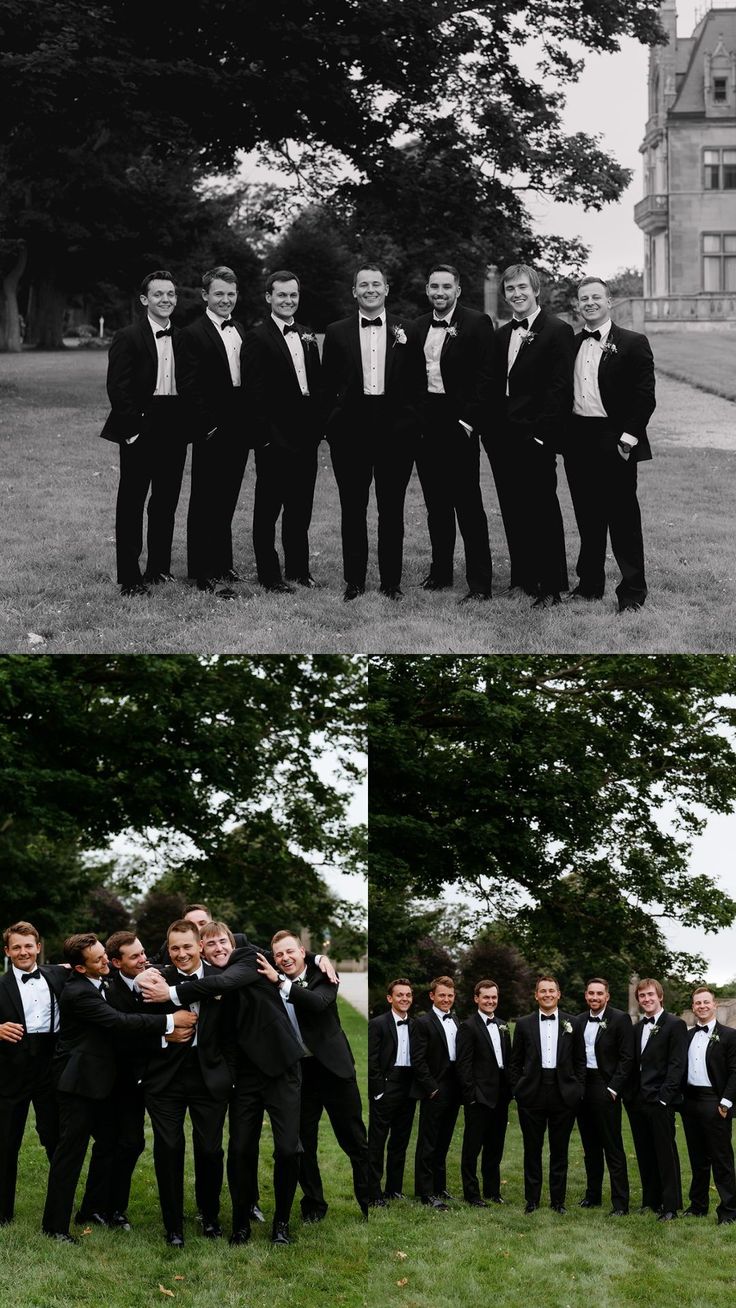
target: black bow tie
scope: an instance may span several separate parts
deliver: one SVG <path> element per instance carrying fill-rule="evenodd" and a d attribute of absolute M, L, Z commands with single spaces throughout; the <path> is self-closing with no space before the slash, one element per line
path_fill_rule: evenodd
<path fill-rule="evenodd" d="M 189 974 L 177 969 L 177 975 L 181 978 L 185 980 L 191 979 L 196 974 Z"/>
<path fill-rule="evenodd" d="M 221 322 L 221 330 L 224 332 L 225 329 L 234 327 L 234 322 L 230 319 Z"/>
<path fill-rule="evenodd" d="M 657 1018 L 649 1016 L 651 1017 L 643 1017 L 643 1024 L 655 1024 Z"/>
<path fill-rule="evenodd" d="M 708 1032 L 708 1025 L 702 1025 L 698 1024 L 695 1028 L 696 1031 Z"/>
<path fill-rule="evenodd" d="M 408 1025 L 408 1018 L 406 1019 L 400 1020 L 396 1022 L 397 1027 L 409 1026 Z"/>
<path fill-rule="evenodd" d="M 449 327 L 449 322 L 446 320 L 435 320 L 433 319 L 431 323 L 431 327 L 436 328 L 445 329 Z"/>
<path fill-rule="evenodd" d="M 169 329 L 156 331 L 155 336 L 157 340 L 163 337 L 172 337 L 172 331 L 170 327 Z"/>
<path fill-rule="evenodd" d="M 586 328 L 584 331 L 584 337 L 587 339 L 593 339 L 599 341 L 601 340 L 601 334 L 600 330 L 588 331 Z"/>
<path fill-rule="evenodd" d="M 383 319 L 380 317 L 373 319 L 369 319 L 361 317 L 361 323 L 360 321 L 361 328 L 370 327 L 381 327 L 383 323 Z"/>
<path fill-rule="evenodd" d="M 22 975 L 21 980 L 24 984 L 29 981 L 32 980 L 40 979 L 41 974 L 38 968 L 33 971 L 29 972 Z"/>
<path fill-rule="evenodd" d="M 540 1014 L 541 1020 L 544 1021 L 556 1021 L 556 1015 L 552 1015 Z"/>
<path fill-rule="evenodd" d="M 450 1013 L 446 1013 L 448 1014 L 444 1014 L 442 1020 L 445 1021 L 452 1020 L 452 1014 Z"/>
<path fill-rule="evenodd" d="M 528 329 L 529 323 L 528 317 L 521 320 L 512 319 L 512 331 L 520 328 Z"/>
<path fill-rule="evenodd" d="M 288 325 L 288 324 L 283 327 L 283 335 L 285 336 L 290 333 L 294 332 L 298 334 L 298 326 L 295 324 Z"/>
<path fill-rule="evenodd" d="M 486 1018 L 485 1021 L 487 1026 L 489 1026 L 495 1023 L 495 1019 L 493 1018 Z"/>
<path fill-rule="evenodd" d="M 591 1023 L 600 1023 L 601 1019 L 600 1016 L 589 1015 L 588 1021 Z"/>

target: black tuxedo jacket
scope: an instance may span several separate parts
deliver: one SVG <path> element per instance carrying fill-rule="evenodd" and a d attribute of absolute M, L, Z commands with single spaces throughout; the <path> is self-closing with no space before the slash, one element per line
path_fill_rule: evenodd
<path fill-rule="evenodd" d="M 32 1057 L 28 1038 L 26 1034 L 18 1043 L 0 1040 L 0 1096 L 12 1097 L 21 1091 L 32 1068 Z M 10 967 L 7 972 L 0 976 L 0 1024 L 11 1022 L 25 1026 L 25 1017 L 18 984 L 13 971 Z M 71 974 L 70 970 L 58 965 L 40 965 L 39 969 L 52 995 L 52 1013 L 54 1012 L 64 987 Z"/>
<path fill-rule="evenodd" d="M 411 1058 L 414 1075 L 410 1092 L 412 1098 L 427 1099 L 438 1089 L 442 1080 L 452 1073 L 453 1065 L 450 1060 L 447 1043 L 443 1030 L 442 1021 L 432 1012 L 419 1014 L 415 1021 L 410 1037 Z M 459 1024 L 453 1013 L 451 1019 L 456 1028 Z"/>
<path fill-rule="evenodd" d="M 455 417 L 468 423 L 475 429 L 486 429 L 492 419 L 488 406 L 482 403 L 481 397 L 492 388 L 494 360 L 493 337 L 493 325 L 489 317 L 483 313 L 455 304 L 450 323 L 456 334 L 448 334 L 448 329 L 441 329 L 444 339 L 440 356 L 440 371 L 445 392 L 452 404 Z M 413 331 L 423 355 L 425 342 L 431 328 L 433 313 L 425 313 L 414 322 Z"/>
<path fill-rule="evenodd" d="M 152 1033 L 142 1039 L 139 1034 L 133 1039 L 119 1039 L 116 1048 L 118 1079 L 124 1084 L 132 1086 L 138 1084 L 142 1077 L 148 1058 L 160 1048 L 160 1037 Z M 107 1001 L 118 1011 L 126 1014 L 139 1013 L 153 1013 L 159 1011 L 151 1005 L 146 1005 L 141 995 L 129 988 L 118 970 L 111 966 L 106 988 Z"/>
<path fill-rule="evenodd" d="M 514 1094 L 519 1104 L 525 1107 L 534 1108 L 542 1086 L 542 1067 L 539 1016 L 537 1011 L 519 1019 L 516 1024 L 509 1070 Z M 584 1094 L 586 1065 L 584 1041 L 580 1029 L 575 1027 L 573 1015 L 558 1009 L 557 1084 L 564 1102 L 570 1108 L 575 1108 Z M 569 1032 L 564 1029 L 566 1023 L 573 1029 Z"/>
<path fill-rule="evenodd" d="M 511 1097 L 509 1070 L 512 1048 L 509 1032 L 505 1023 L 498 1024 L 506 1028 L 499 1032 L 504 1066 L 503 1071 L 499 1068 L 493 1046 L 487 1029 L 484 1015 L 477 1011 L 460 1025 L 457 1040 L 457 1068 L 463 1099 L 466 1104 L 477 1103 L 492 1108 L 509 1101 Z"/>
<path fill-rule="evenodd" d="M 634 1051 L 634 1026 L 628 1014 L 608 1004 L 604 1013 L 605 1028 L 598 1027 L 598 1031 L 595 1041 L 595 1055 L 598 1067 L 605 1079 L 606 1086 L 611 1088 L 619 1096 L 625 1093 L 632 1075 Z M 574 1018 L 573 1024 L 583 1036 L 588 1022 L 589 1011 L 587 1008 Z"/>
<path fill-rule="evenodd" d="M 221 1102 L 229 1098 L 234 1083 L 234 1041 L 228 1039 L 223 1012 L 223 1002 L 217 995 L 200 999 L 197 1026 L 197 1043 L 194 1048 L 205 1085 L 213 1100 Z M 143 1077 L 146 1092 L 154 1096 L 164 1093 L 177 1076 L 184 1060 L 190 1054 L 190 1045 L 186 1043 L 168 1043 L 163 1048 L 159 1042 L 157 1049 L 149 1057 Z M 162 972 L 168 985 L 175 985 L 180 973 L 172 964 Z M 170 1001 L 165 1004 L 147 1006 L 154 1011 L 165 1013 L 175 1012 L 177 1006 Z M 204 961 L 203 965 L 205 977 L 219 974 L 219 970 Z"/>
<path fill-rule="evenodd" d="M 158 357 L 154 337 L 146 317 L 117 332 L 110 347 L 108 359 L 107 390 L 112 408 L 99 435 L 103 438 L 119 444 L 144 431 L 147 420 L 146 409 L 154 394 L 158 370 Z M 172 339 L 178 388 L 179 373 L 178 344 L 181 334 L 172 325 Z"/>
<path fill-rule="evenodd" d="M 395 1064 L 398 1052 L 398 1039 L 394 1017 L 390 1009 L 370 1020 L 368 1026 L 368 1084 L 370 1097 L 374 1098 L 384 1093 L 389 1075 Z M 411 1039 L 414 1026 L 414 1018 L 408 1018 L 408 1031 L 411 1045 Z"/>
<path fill-rule="evenodd" d="M 303 348 L 310 402 L 304 402 L 291 355 L 282 332 L 269 314 L 269 318 L 246 334 L 243 348 L 244 396 L 248 409 L 249 422 L 253 424 L 257 444 L 271 443 L 286 450 L 298 451 L 308 444 L 317 444 L 321 438 L 321 364 L 316 340 L 304 342 L 306 328 L 296 323 Z"/>
<path fill-rule="evenodd" d="M 638 444 L 632 449 L 631 458 L 637 461 L 650 460 L 652 456 L 647 433 L 647 424 L 656 406 L 654 360 L 647 337 L 612 323 L 607 341 L 613 348 L 603 352 L 598 369 L 598 384 L 602 402 L 608 416 L 619 434 L 626 432 L 638 438 Z M 575 355 L 585 339 L 582 331 L 575 338 Z"/>
<path fill-rule="evenodd" d="M 499 328 L 494 337 L 494 356 L 493 391 L 488 397 L 493 409 L 504 416 L 503 426 L 507 434 L 519 441 L 541 440 L 545 445 L 555 446 L 573 404 L 573 364 L 574 332 L 568 324 L 542 309 L 532 325 L 530 335 L 520 349 L 508 377 L 509 395 L 506 394 L 508 347 L 512 331 L 510 322 Z"/>
<path fill-rule="evenodd" d="M 726 1098 L 736 1105 L 736 1030 L 725 1026 L 716 1020 L 713 1034 L 708 1040 L 705 1059 L 706 1069 L 713 1088 L 719 1098 Z M 683 1082 L 683 1088 L 687 1083 L 688 1072 L 687 1051 L 696 1033 L 694 1027 L 687 1032 L 687 1046 Z M 729 1109 L 729 1115 L 733 1115 L 733 1109 Z M 717 1041 L 712 1036 L 718 1036 Z"/>
<path fill-rule="evenodd" d="M 670 1013 L 663 1011 L 660 1016 L 642 1054 L 642 1035 L 645 1023 L 641 1020 L 635 1027 L 634 1063 L 630 1091 L 632 1098 L 638 1091 L 648 1102 L 661 1102 L 667 1105 L 678 1104 L 682 1099 L 682 1082 L 687 1066 L 687 1039 L 688 1029 L 683 1021 Z"/>
<path fill-rule="evenodd" d="M 357 312 L 327 326 L 323 350 L 322 373 L 326 435 L 329 442 L 348 441 L 352 438 L 351 413 L 362 401 L 364 392 L 360 336 L 360 316 Z M 386 353 L 384 382 L 386 407 L 393 435 L 411 437 L 416 433 L 418 402 L 426 385 L 426 373 L 423 359 L 411 332 L 399 318 L 384 311 L 387 327 Z M 403 344 L 396 334 L 400 332 L 406 338 Z"/>
<path fill-rule="evenodd" d="M 277 987 L 257 971 L 256 947 L 250 945 L 233 951 L 225 967 L 215 969 L 202 980 L 185 981 L 177 985 L 177 993 L 182 1003 L 222 994 L 235 996 L 235 1037 L 238 1048 L 267 1076 L 276 1076 L 300 1061 L 303 1051 L 287 1015 Z"/>
<path fill-rule="evenodd" d="M 61 1027 L 53 1065 L 58 1090 L 93 1099 L 105 1099 L 113 1088 L 117 1070 L 116 1055 L 118 1038 L 122 1036 L 163 1036 L 166 1028 L 166 1017 L 153 1013 L 126 1013 L 119 1011 L 101 995 L 98 989 L 86 976 L 74 971 L 59 996 Z"/>
<path fill-rule="evenodd" d="M 241 341 L 241 388 L 233 387 L 222 330 L 204 313 L 180 332 L 177 341 L 177 388 L 186 408 L 193 432 L 201 439 L 206 439 L 213 429 L 242 429 L 243 440 L 247 441 L 244 418 L 242 341 L 244 333 L 238 322 L 228 329 L 236 331 Z"/>
<path fill-rule="evenodd" d="M 341 1079 L 352 1079 L 355 1075 L 355 1065 L 350 1045 L 341 1026 L 337 1005 L 338 986 L 330 982 L 322 971 L 310 962 L 306 972 L 306 988 L 292 984 L 286 1001 L 293 1005 L 304 1041 L 311 1054 L 331 1072 Z"/>

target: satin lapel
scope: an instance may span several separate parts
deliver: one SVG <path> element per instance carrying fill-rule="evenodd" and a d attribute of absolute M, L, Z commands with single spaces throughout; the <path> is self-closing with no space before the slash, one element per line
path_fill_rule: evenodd
<path fill-rule="evenodd" d="M 399 1042 L 398 1039 L 398 1032 L 393 1015 L 389 1012 L 388 1018 L 389 1036 L 392 1046 L 393 1056 L 394 1062 L 398 1053 Z"/>
<path fill-rule="evenodd" d="M 575 341 L 575 357 L 582 346 L 585 336 L 584 330 L 576 334 Z"/>
<path fill-rule="evenodd" d="M 346 333 L 348 348 L 354 364 L 361 391 L 363 387 L 363 372 L 361 351 L 360 344 L 360 322 L 359 317 L 357 313 L 347 327 Z"/>
<path fill-rule="evenodd" d="M 139 332 L 142 339 L 142 344 L 147 350 L 154 364 L 157 374 L 158 370 L 158 353 L 153 333 L 146 318 L 138 324 Z"/>
<path fill-rule="evenodd" d="M 227 352 L 222 338 L 223 336 L 222 330 L 214 325 L 208 316 L 205 314 L 202 321 L 204 330 L 209 339 L 214 343 L 230 376 L 229 362 Z"/>
<path fill-rule="evenodd" d="M 520 347 L 510 373 L 513 373 L 521 361 L 529 352 L 534 350 L 537 337 L 543 332 L 547 319 L 544 310 L 541 310 L 530 329 L 530 333 L 535 339 L 530 342 L 527 337 Z"/>
<path fill-rule="evenodd" d="M 620 334 L 615 324 L 612 322 L 607 338 L 606 345 L 610 344 L 617 348 L 620 341 Z M 615 357 L 614 353 L 610 350 L 603 349 L 599 366 L 599 370 L 611 360 Z"/>
<path fill-rule="evenodd" d="M 401 326 L 400 320 L 392 315 L 386 314 L 386 350 L 384 380 L 384 389 L 387 390 L 389 380 L 393 366 L 395 352 L 405 347 L 400 345 L 394 333 L 394 327 Z"/>
<path fill-rule="evenodd" d="M 456 331 L 453 335 L 449 335 L 449 329 L 443 329 L 444 334 L 444 338 L 440 353 L 440 363 L 444 358 L 446 353 L 453 343 L 458 337 L 461 330 L 462 312 L 459 308 L 455 308 L 451 320 L 451 326 L 455 327 Z"/>
<path fill-rule="evenodd" d="M 539 1015 L 535 1013 L 531 1025 L 533 1038 L 538 1055 L 540 1064 L 541 1066 L 541 1043 L 540 1020 Z"/>
<path fill-rule="evenodd" d="M 14 973 L 11 970 L 8 975 L 8 983 L 11 1002 L 16 1012 L 18 1022 L 25 1027 L 25 1016 L 20 993 L 20 989 Z"/>
<path fill-rule="evenodd" d="M 274 322 L 272 316 L 266 321 L 266 326 L 271 343 L 276 347 L 281 357 L 284 358 L 291 371 L 294 372 L 292 357 L 285 340 L 283 332 Z"/>

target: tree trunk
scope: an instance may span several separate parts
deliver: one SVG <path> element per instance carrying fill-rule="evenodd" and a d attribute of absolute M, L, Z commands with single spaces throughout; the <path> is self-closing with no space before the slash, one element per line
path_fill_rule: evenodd
<path fill-rule="evenodd" d="M 0 351 L 9 352 L 20 352 L 22 348 L 18 302 L 18 286 L 26 266 L 27 258 L 27 250 L 24 243 L 19 249 L 15 264 L 2 280 L 2 309 L 0 315 Z"/>
<path fill-rule="evenodd" d="M 42 349 L 63 349 L 63 328 L 66 303 L 66 295 L 58 286 L 52 275 L 42 275 L 34 285 L 33 308 L 29 323 L 27 338 L 33 344 Z"/>

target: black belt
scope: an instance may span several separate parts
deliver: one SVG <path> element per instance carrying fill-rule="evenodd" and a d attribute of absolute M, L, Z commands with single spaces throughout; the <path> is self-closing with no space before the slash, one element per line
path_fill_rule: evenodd
<path fill-rule="evenodd" d="M 685 1091 L 688 1096 L 694 1098 L 709 1098 L 713 1097 L 718 1098 L 717 1093 L 711 1086 L 697 1086 L 688 1084 L 685 1088 Z"/>

